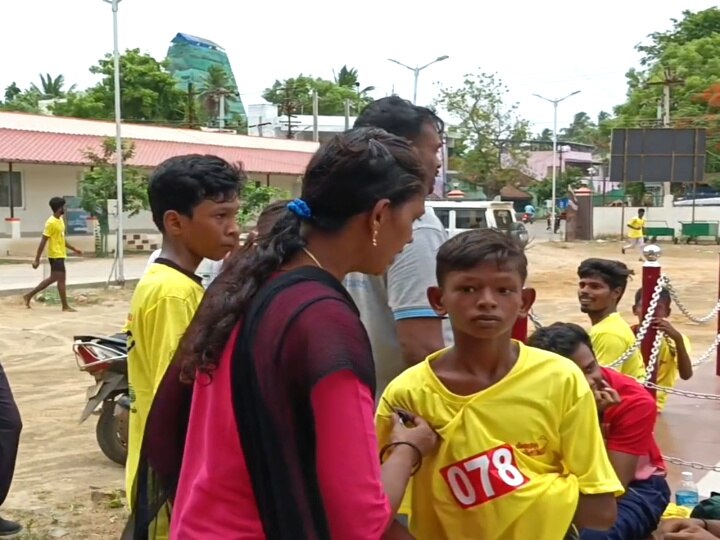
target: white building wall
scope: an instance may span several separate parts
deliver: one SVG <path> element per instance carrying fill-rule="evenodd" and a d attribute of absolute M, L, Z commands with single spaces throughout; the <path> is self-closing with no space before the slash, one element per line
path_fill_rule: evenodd
<path fill-rule="evenodd" d="M 22 236 L 41 235 L 45 222 L 50 214 L 49 201 L 53 196 L 69 197 L 78 195 L 78 184 L 86 167 L 62 165 L 13 164 L 13 171 L 21 172 L 23 197 L 22 206 L 15 206 L 14 216 L 20 219 Z M 256 181 L 286 190 L 291 198 L 300 194 L 300 177 L 293 175 L 272 175 L 250 174 L 250 181 Z M 156 230 L 149 211 L 143 211 L 132 217 L 125 215 L 124 225 L 126 232 L 151 232 Z M 5 224 L 4 219 L 10 216 L 10 208 L 0 206 L 0 224 Z M 0 228 L 0 234 L 7 234 L 6 229 Z M 2 170 L 7 170 L 7 164 L 1 164 Z"/>
<path fill-rule="evenodd" d="M 626 223 L 637 215 L 638 207 L 595 207 L 593 217 L 593 231 L 595 237 L 610 235 L 625 235 L 627 231 Z M 692 222 L 693 214 L 692 207 L 683 207 L 667 206 L 665 207 L 646 207 L 646 225 L 651 227 L 655 225 L 663 226 L 667 222 L 667 226 L 675 228 L 676 234 L 680 234 L 681 227 L 680 222 Z M 697 206 L 694 213 L 695 221 L 720 221 L 720 206 L 707 206 L 703 207 Z"/>

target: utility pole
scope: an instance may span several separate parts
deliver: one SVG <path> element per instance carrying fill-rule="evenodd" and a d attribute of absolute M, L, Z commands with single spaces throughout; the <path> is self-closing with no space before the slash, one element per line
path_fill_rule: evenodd
<path fill-rule="evenodd" d="M 670 128 L 671 87 L 675 86 L 679 86 L 685 83 L 684 79 L 679 79 L 672 68 L 664 68 L 664 80 L 656 82 L 647 83 L 648 86 L 656 86 L 663 85 L 662 120 L 663 127 Z"/>
<path fill-rule="evenodd" d="M 195 110 L 195 94 L 194 87 L 192 82 L 188 82 L 187 93 L 187 107 L 188 123 L 190 128 L 194 128 L 197 124 L 197 120 Z"/>
<path fill-rule="evenodd" d="M 287 117 L 287 138 L 290 139 L 294 138 L 292 130 L 292 117 L 295 110 L 295 106 L 294 102 L 291 97 L 290 93 L 290 89 L 287 84 L 284 89 L 284 99 L 283 106 L 285 114 Z"/>
<path fill-rule="evenodd" d="M 350 129 L 350 100 L 345 99 L 345 129 L 346 131 Z"/>
<path fill-rule="evenodd" d="M 312 89 L 312 96 L 313 130 L 313 139 L 314 143 L 319 141 L 319 137 L 318 116 L 319 112 L 318 93 L 316 89 Z"/>

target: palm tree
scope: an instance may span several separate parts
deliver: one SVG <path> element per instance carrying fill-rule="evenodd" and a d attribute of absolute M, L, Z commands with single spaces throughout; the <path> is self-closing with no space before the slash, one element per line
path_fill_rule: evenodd
<path fill-rule="evenodd" d="M 371 91 L 375 90 L 375 86 L 368 86 L 361 90 L 359 80 L 357 68 L 349 68 L 344 64 L 337 74 L 333 71 L 335 82 L 338 86 L 349 88 L 356 88 L 359 96 L 364 96 Z"/>
<path fill-rule="evenodd" d="M 208 70 L 201 90 L 200 97 L 203 107 L 210 117 L 214 118 L 219 128 L 223 128 L 227 115 L 225 106 L 227 102 L 236 99 L 238 94 L 227 73 L 223 67 L 218 65 L 211 65 Z"/>
<path fill-rule="evenodd" d="M 38 93 L 41 97 L 41 99 L 51 99 L 62 98 L 69 92 L 71 92 L 75 89 L 76 85 L 72 85 L 66 92 L 64 89 L 65 82 L 63 74 L 53 78 L 49 73 L 45 75 L 41 74 L 40 75 L 41 84 L 39 88 L 34 82 L 31 86 L 31 91 Z"/>
<path fill-rule="evenodd" d="M 4 97 L 6 102 L 10 102 L 17 98 L 23 92 L 14 81 L 10 85 L 5 88 Z"/>

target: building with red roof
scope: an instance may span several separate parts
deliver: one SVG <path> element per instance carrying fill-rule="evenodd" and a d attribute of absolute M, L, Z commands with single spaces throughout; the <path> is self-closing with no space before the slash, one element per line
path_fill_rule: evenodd
<path fill-rule="evenodd" d="M 115 136 L 115 124 L 110 122 L 18 113 L 0 112 L 0 217 L 10 224 L 12 220 L 19 222 L 23 235 L 38 235 L 49 213 L 48 202 L 53 195 L 67 197 L 69 210 L 77 206 L 78 184 L 89 165 L 84 153 L 88 149 L 99 151 L 103 140 Z M 285 189 L 292 196 L 299 191 L 299 179 L 318 145 L 313 142 L 246 136 L 223 132 L 213 132 L 123 123 L 122 137 L 135 143 L 135 155 L 127 164 L 150 170 L 169 157 L 191 153 L 215 154 L 231 162 L 242 162 L 252 181 Z M 125 231 L 153 231 L 154 227 L 148 211 L 124 220 Z M 68 223 L 68 234 L 89 234 L 82 224 Z"/>

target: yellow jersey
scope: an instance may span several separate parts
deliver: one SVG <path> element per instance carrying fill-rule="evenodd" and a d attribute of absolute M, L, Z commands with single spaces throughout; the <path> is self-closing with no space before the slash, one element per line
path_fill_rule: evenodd
<path fill-rule="evenodd" d="M 679 375 L 677 348 L 673 340 L 669 338 L 665 337 L 661 342 L 658 358 L 659 365 L 657 377 L 657 385 L 670 388 L 674 387 Z M 657 409 L 659 413 L 664 409 L 667 399 L 667 392 L 658 390 L 656 394 Z M 683 335 L 683 342 L 688 353 L 692 353 L 691 344 L 687 336 Z"/>
<path fill-rule="evenodd" d="M 628 224 L 628 232 L 627 236 L 631 239 L 635 239 L 642 238 L 644 235 L 645 218 L 635 217 Z"/>
<path fill-rule="evenodd" d="M 67 256 L 67 252 L 65 238 L 65 224 L 62 218 L 52 216 L 46 221 L 42 235 L 48 238 L 48 258 L 55 259 L 65 259 Z"/>
<path fill-rule="evenodd" d="M 128 375 L 131 406 L 129 425 L 128 455 L 126 465 L 126 488 L 129 502 L 135 494 L 135 481 L 146 422 L 155 393 L 170 363 L 181 338 L 189 325 L 202 298 L 204 290 L 199 277 L 179 267 L 167 259 L 157 259 L 140 280 L 133 294 L 126 326 L 128 334 Z"/>
<path fill-rule="evenodd" d="M 563 539 L 571 526 L 580 494 L 622 494 L 623 490 L 605 451 L 593 394 L 582 372 L 570 361 L 552 353 L 518 344 L 520 352 L 515 367 L 500 381 L 483 391 L 467 396 L 453 394 L 439 381 L 430 364 L 449 349 L 434 353 L 423 362 L 410 368 L 390 383 L 380 401 L 376 421 L 380 446 L 387 444 L 392 429 L 391 406 L 406 409 L 425 418 L 441 437 L 437 453 L 424 458 L 422 467 L 412 479 L 406 497 L 404 511 L 409 514 L 410 532 L 419 540 L 504 540 L 513 539 L 558 540 Z"/>
<path fill-rule="evenodd" d="M 608 366 L 617 360 L 635 343 L 636 337 L 629 324 L 616 312 L 609 315 L 591 328 L 589 333 L 595 355 L 600 365 Z M 645 366 L 639 347 L 632 356 L 618 368 L 620 372 L 636 379 L 644 378 Z"/>

